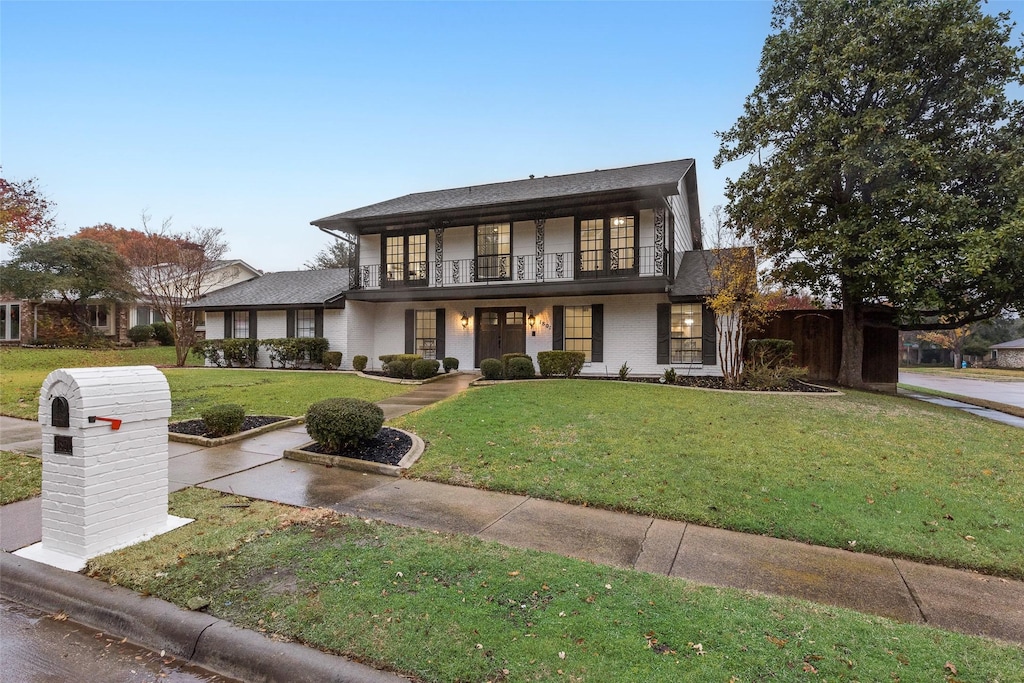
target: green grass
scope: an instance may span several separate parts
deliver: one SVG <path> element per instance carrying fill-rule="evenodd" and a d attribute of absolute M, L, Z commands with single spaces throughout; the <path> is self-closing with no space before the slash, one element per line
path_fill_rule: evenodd
<path fill-rule="evenodd" d="M 40 459 L 8 451 L 0 451 L 0 506 L 26 499 L 41 494 L 41 478 L 42 464 Z"/>
<path fill-rule="evenodd" d="M 398 420 L 395 425 L 415 431 L 429 443 L 426 453 L 409 472 L 415 477 L 631 512 L 836 547 L 1024 578 L 1024 431 L 959 412 L 893 396 L 851 392 L 843 396 L 790 396 L 700 391 L 648 385 L 570 380 L 501 385 L 472 391 Z"/>
<path fill-rule="evenodd" d="M 90 561 L 89 574 L 184 605 L 193 596 L 210 599 L 209 612 L 245 627 L 283 636 L 429 681 L 737 681 L 772 680 L 949 681 L 977 681 L 1020 681 L 1024 668 L 1024 648 L 790 599 L 760 596 L 735 590 L 697 586 L 680 580 L 605 567 L 543 553 L 514 549 L 464 536 L 439 534 L 336 516 L 329 511 L 303 511 L 192 488 L 172 495 L 172 512 L 198 521 L 158 538 Z"/>
<path fill-rule="evenodd" d="M 250 414 L 265 414 L 301 416 L 311 402 L 332 397 L 356 397 L 373 402 L 409 391 L 413 386 L 379 382 L 341 373 L 162 367 L 172 395 L 172 420 L 197 419 L 204 408 L 221 403 L 238 403 Z M 94 367 L 124 365 L 173 365 L 174 349 L 170 347 L 146 347 L 137 349 L 102 350 L 50 349 L 0 349 L 0 414 L 27 419 L 37 419 L 38 393 L 43 381 L 52 370 L 65 367 Z"/>

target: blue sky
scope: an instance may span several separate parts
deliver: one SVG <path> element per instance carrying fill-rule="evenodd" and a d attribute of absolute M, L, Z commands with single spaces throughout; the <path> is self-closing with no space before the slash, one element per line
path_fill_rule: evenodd
<path fill-rule="evenodd" d="M 107 221 L 121 227 L 139 227 L 143 210 L 157 223 L 171 216 L 176 230 L 195 225 L 224 228 L 231 255 L 266 271 L 295 270 L 331 241 L 310 220 L 411 192 L 691 157 L 696 158 L 702 214 L 721 202 L 726 175 L 739 175 L 741 164 L 715 171 L 716 131 L 728 128 L 742 111 L 743 99 L 756 83 L 760 49 L 769 30 L 770 2 L 545 3 L 151 2 L 4 2 L 0 8 L 0 158 L 5 178 L 37 178 L 57 207 L 65 232 Z"/>

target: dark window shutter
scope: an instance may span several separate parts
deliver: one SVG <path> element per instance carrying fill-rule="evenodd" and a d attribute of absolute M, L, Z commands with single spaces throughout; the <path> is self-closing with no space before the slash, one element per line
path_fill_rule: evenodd
<path fill-rule="evenodd" d="M 224 323 L 224 333 L 223 337 L 226 339 L 232 338 L 233 330 L 233 311 L 223 311 Z"/>
<path fill-rule="evenodd" d="M 415 309 L 406 309 L 405 314 L 405 353 L 410 354 L 415 353 Z"/>
<path fill-rule="evenodd" d="M 552 350 L 564 350 L 564 306 L 553 306 L 552 317 Z"/>
<path fill-rule="evenodd" d="M 442 361 L 445 356 L 445 328 L 446 314 L 444 308 L 437 308 L 436 313 L 435 351 L 435 358 Z"/>
<path fill-rule="evenodd" d="M 314 333 L 315 337 L 324 337 L 324 309 L 316 309 L 314 313 Z"/>
<path fill-rule="evenodd" d="M 670 355 L 671 339 L 670 335 L 671 327 L 671 304 L 657 304 L 657 358 L 656 362 L 659 364 L 670 364 Z"/>
<path fill-rule="evenodd" d="M 603 304 L 591 305 L 591 316 L 592 320 L 591 341 L 591 360 L 594 362 L 603 362 Z"/>
<path fill-rule="evenodd" d="M 249 310 L 249 339 L 257 339 L 257 310 Z"/>
<path fill-rule="evenodd" d="M 296 311 L 292 309 L 288 309 L 286 312 L 286 337 L 291 338 L 296 337 Z"/>
<path fill-rule="evenodd" d="M 706 306 L 702 306 L 702 361 L 703 365 L 715 365 L 717 361 L 716 336 L 716 317 L 713 311 Z"/>

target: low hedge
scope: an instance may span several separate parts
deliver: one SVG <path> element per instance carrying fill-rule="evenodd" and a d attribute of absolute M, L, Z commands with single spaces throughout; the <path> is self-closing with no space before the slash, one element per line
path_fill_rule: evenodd
<path fill-rule="evenodd" d="M 347 448 L 354 448 L 376 436 L 383 424 L 384 418 L 383 410 L 378 406 L 370 402 L 352 398 L 331 398 L 311 404 L 307 410 L 305 418 L 307 433 L 323 448 L 332 452 L 340 452 Z"/>
<path fill-rule="evenodd" d="M 323 363 L 324 369 L 331 370 L 338 369 L 341 365 L 343 356 L 342 352 L 334 351 L 325 351 L 323 354 Z"/>
<path fill-rule="evenodd" d="M 530 356 L 524 353 L 506 353 L 501 356 L 502 370 L 503 377 L 509 378 L 509 362 L 515 358 L 527 358 L 532 360 Z"/>
<path fill-rule="evenodd" d="M 248 338 L 238 339 L 231 339 L 220 339 L 204 340 L 192 346 L 192 353 L 203 358 L 209 363 L 218 367 L 253 367 L 258 356 L 259 344 L 257 340 Z"/>
<path fill-rule="evenodd" d="M 156 322 L 151 325 L 153 329 L 153 337 L 159 342 L 161 346 L 173 346 L 175 343 L 172 328 L 167 322 Z"/>
<path fill-rule="evenodd" d="M 208 407 L 200 414 L 209 434 L 214 437 L 221 437 L 236 433 L 241 430 L 245 416 L 244 408 L 236 404 L 222 404 Z"/>
<path fill-rule="evenodd" d="M 411 365 L 411 371 L 413 378 L 420 380 L 428 379 L 437 375 L 440 365 L 439 361 L 432 359 L 421 359 L 414 361 Z"/>
<path fill-rule="evenodd" d="M 422 359 L 422 356 L 418 354 L 386 354 L 379 357 L 383 364 L 382 369 L 386 376 L 402 379 L 408 379 L 412 377 L 412 367 L 415 362 Z"/>
<path fill-rule="evenodd" d="M 368 357 L 364 355 L 355 355 L 352 360 L 353 368 L 357 371 L 362 372 L 366 367 L 368 363 Z"/>
<path fill-rule="evenodd" d="M 519 379 L 532 379 L 535 375 L 535 370 L 533 362 L 529 357 L 518 356 L 509 359 L 505 373 L 506 379 L 514 380 Z"/>
<path fill-rule="evenodd" d="M 443 367 L 445 372 L 448 373 L 459 368 L 459 362 L 458 358 L 452 357 L 445 357 L 443 360 Z"/>
<path fill-rule="evenodd" d="M 130 328 L 127 333 L 128 339 L 136 344 L 146 342 L 154 338 L 154 331 L 152 325 L 146 324 L 141 325 L 137 325 Z"/>
<path fill-rule="evenodd" d="M 575 377 L 580 373 L 585 362 L 585 354 L 577 351 L 552 350 L 538 352 L 537 359 L 541 376 L 546 377 L 556 376 Z"/>
<path fill-rule="evenodd" d="M 481 373 L 484 378 L 490 380 L 498 380 L 503 378 L 502 365 L 501 361 L 495 358 L 488 358 L 482 360 L 480 364 Z"/>
<path fill-rule="evenodd" d="M 324 337 L 301 338 L 290 337 L 292 338 L 276 338 L 259 340 L 258 344 L 267 350 L 269 359 L 272 367 L 278 362 L 282 368 L 290 367 L 294 368 L 301 364 L 323 365 L 324 359 L 324 353 L 329 349 L 329 341 Z"/>

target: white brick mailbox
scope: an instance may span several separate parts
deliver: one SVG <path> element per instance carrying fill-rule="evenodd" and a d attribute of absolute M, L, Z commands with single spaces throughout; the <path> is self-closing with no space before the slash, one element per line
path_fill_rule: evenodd
<path fill-rule="evenodd" d="M 51 372 L 41 387 L 39 414 L 42 436 L 42 541 L 17 552 L 24 557 L 74 571 L 84 568 L 87 559 L 185 525 L 189 520 L 168 515 L 168 464 L 167 425 L 171 410 L 170 392 L 165 376 L 153 366 L 62 369 Z"/>

